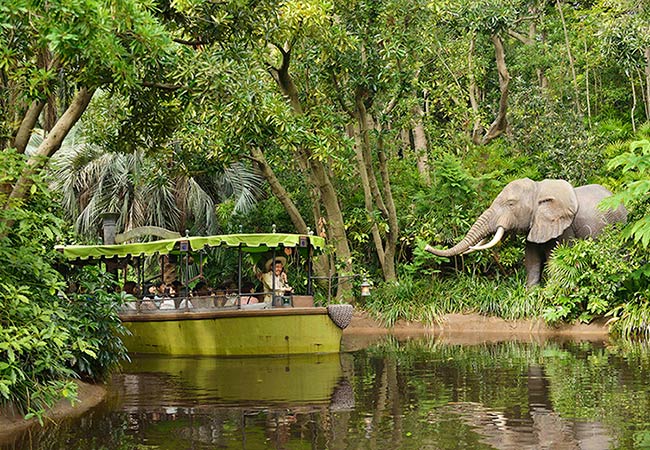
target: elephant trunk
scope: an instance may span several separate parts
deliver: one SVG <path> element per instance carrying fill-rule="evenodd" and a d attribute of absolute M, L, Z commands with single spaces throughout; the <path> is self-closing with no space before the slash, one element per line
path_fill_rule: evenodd
<path fill-rule="evenodd" d="M 488 209 L 477 219 L 463 239 L 450 249 L 444 250 L 436 249 L 429 245 L 425 245 L 425 250 L 437 256 L 446 257 L 456 256 L 463 253 L 467 252 L 471 247 L 476 245 L 488 235 L 491 233 L 493 227 L 491 224 L 492 214 L 490 210 Z"/>

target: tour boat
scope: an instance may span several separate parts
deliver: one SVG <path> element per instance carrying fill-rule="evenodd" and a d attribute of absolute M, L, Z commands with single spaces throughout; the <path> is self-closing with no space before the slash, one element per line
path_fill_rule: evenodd
<path fill-rule="evenodd" d="M 224 356 L 306 354 L 336 353 L 340 351 L 342 331 L 352 319 L 352 306 L 345 304 L 315 306 L 313 294 L 312 257 L 325 248 L 325 240 L 320 236 L 278 233 L 184 236 L 147 242 L 94 245 L 74 245 L 56 246 L 70 263 L 104 262 L 107 270 L 118 274 L 126 267 L 132 267 L 140 286 L 144 285 L 144 258 L 173 259 L 183 286 L 170 309 L 158 309 L 163 299 L 143 300 L 130 295 L 124 297 L 133 301 L 126 303 L 119 316 L 131 335 L 121 337 L 129 352 L 146 354 Z M 277 298 L 271 291 L 259 295 L 273 295 L 272 303 L 241 305 L 243 264 L 276 257 L 290 258 L 290 269 L 301 271 L 304 294 Z M 233 249 L 238 254 L 235 281 L 236 291 L 198 296 L 190 296 L 189 285 L 203 277 L 203 267 L 209 251 L 215 248 Z M 191 266 L 198 267 L 198 275 L 190 276 Z M 149 310 L 143 307 L 144 303 L 158 305 Z M 145 231 L 151 233 L 152 226 Z"/>

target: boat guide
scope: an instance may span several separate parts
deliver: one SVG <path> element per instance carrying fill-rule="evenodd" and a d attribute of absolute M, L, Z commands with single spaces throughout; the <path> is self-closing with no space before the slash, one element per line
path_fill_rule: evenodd
<path fill-rule="evenodd" d="M 146 242 L 94 245 L 68 245 L 56 247 L 71 264 L 104 263 L 107 270 L 123 281 L 122 287 L 124 303 L 119 315 L 131 335 L 122 338 L 130 352 L 178 355 L 253 355 L 339 352 L 342 329 L 348 325 L 352 317 L 352 305 L 314 306 L 312 258 L 325 249 L 325 240 L 320 236 L 279 233 L 256 233 L 206 236 L 175 237 Z M 206 262 L 216 259 L 215 252 L 233 250 L 236 255 L 236 276 L 227 283 L 212 287 L 204 273 Z M 145 277 L 147 261 L 159 265 L 158 283 L 150 283 L 152 277 Z M 285 283 L 287 278 L 282 272 L 287 264 L 291 272 L 292 287 Z"/>

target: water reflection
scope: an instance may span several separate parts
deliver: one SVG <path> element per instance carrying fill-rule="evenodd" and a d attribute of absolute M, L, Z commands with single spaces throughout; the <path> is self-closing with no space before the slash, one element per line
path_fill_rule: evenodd
<path fill-rule="evenodd" d="M 288 358 L 137 358 L 112 380 L 110 399 L 80 419 L 32 431 L 3 444 L 3 448 L 78 449 L 203 448 L 420 449 L 577 449 L 646 448 L 650 440 L 650 351 L 641 345 L 614 346 L 595 343 L 552 342 L 538 343 L 507 342 L 460 345 L 439 342 L 432 337 L 400 341 L 387 336 L 366 349 L 341 355 L 295 356 Z"/>

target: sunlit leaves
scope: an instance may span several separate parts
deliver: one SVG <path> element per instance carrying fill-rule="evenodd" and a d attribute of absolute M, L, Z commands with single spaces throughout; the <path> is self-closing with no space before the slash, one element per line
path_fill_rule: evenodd
<path fill-rule="evenodd" d="M 518 0 L 500 1 L 486 0 L 476 1 L 470 0 L 468 1 L 456 2 L 449 6 L 449 11 L 448 18 L 453 22 L 455 22 L 463 28 L 470 31 L 493 34 L 505 31 L 509 28 L 513 26 L 519 15 L 523 12 L 524 4 Z"/>
<path fill-rule="evenodd" d="M 644 52 L 650 45 L 650 27 L 648 23 L 650 12 L 642 7 L 639 1 L 624 1 L 615 2 L 602 1 L 600 6 L 603 12 L 598 16 L 602 24 L 599 39 L 600 49 L 605 57 L 616 61 L 626 70 L 642 68 L 646 65 Z M 627 75 L 633 77 L 632 73 Z"/>
<path fill-rule="evenodd" d="M 612 197 L 603 202 L 604 208 L 608 205 L 612 206 L 622 203 L 633 209 L 633 215 L 636 219 L 627 226 L 625 232 L 636 242 L 647 248 L 650 243 L 650 215 L 648 211 L 648 202 L 650 202 L 650 181 L 648 177 L 648 170 L 650 166 L 650 141 L 645 139 L 637 141 L 630 142 L 630 151 L 613 158 L 608 165 L 609 169 L 621 168 L 623 173 L 630 172 L 628 179 L 623 189 Z"/>

